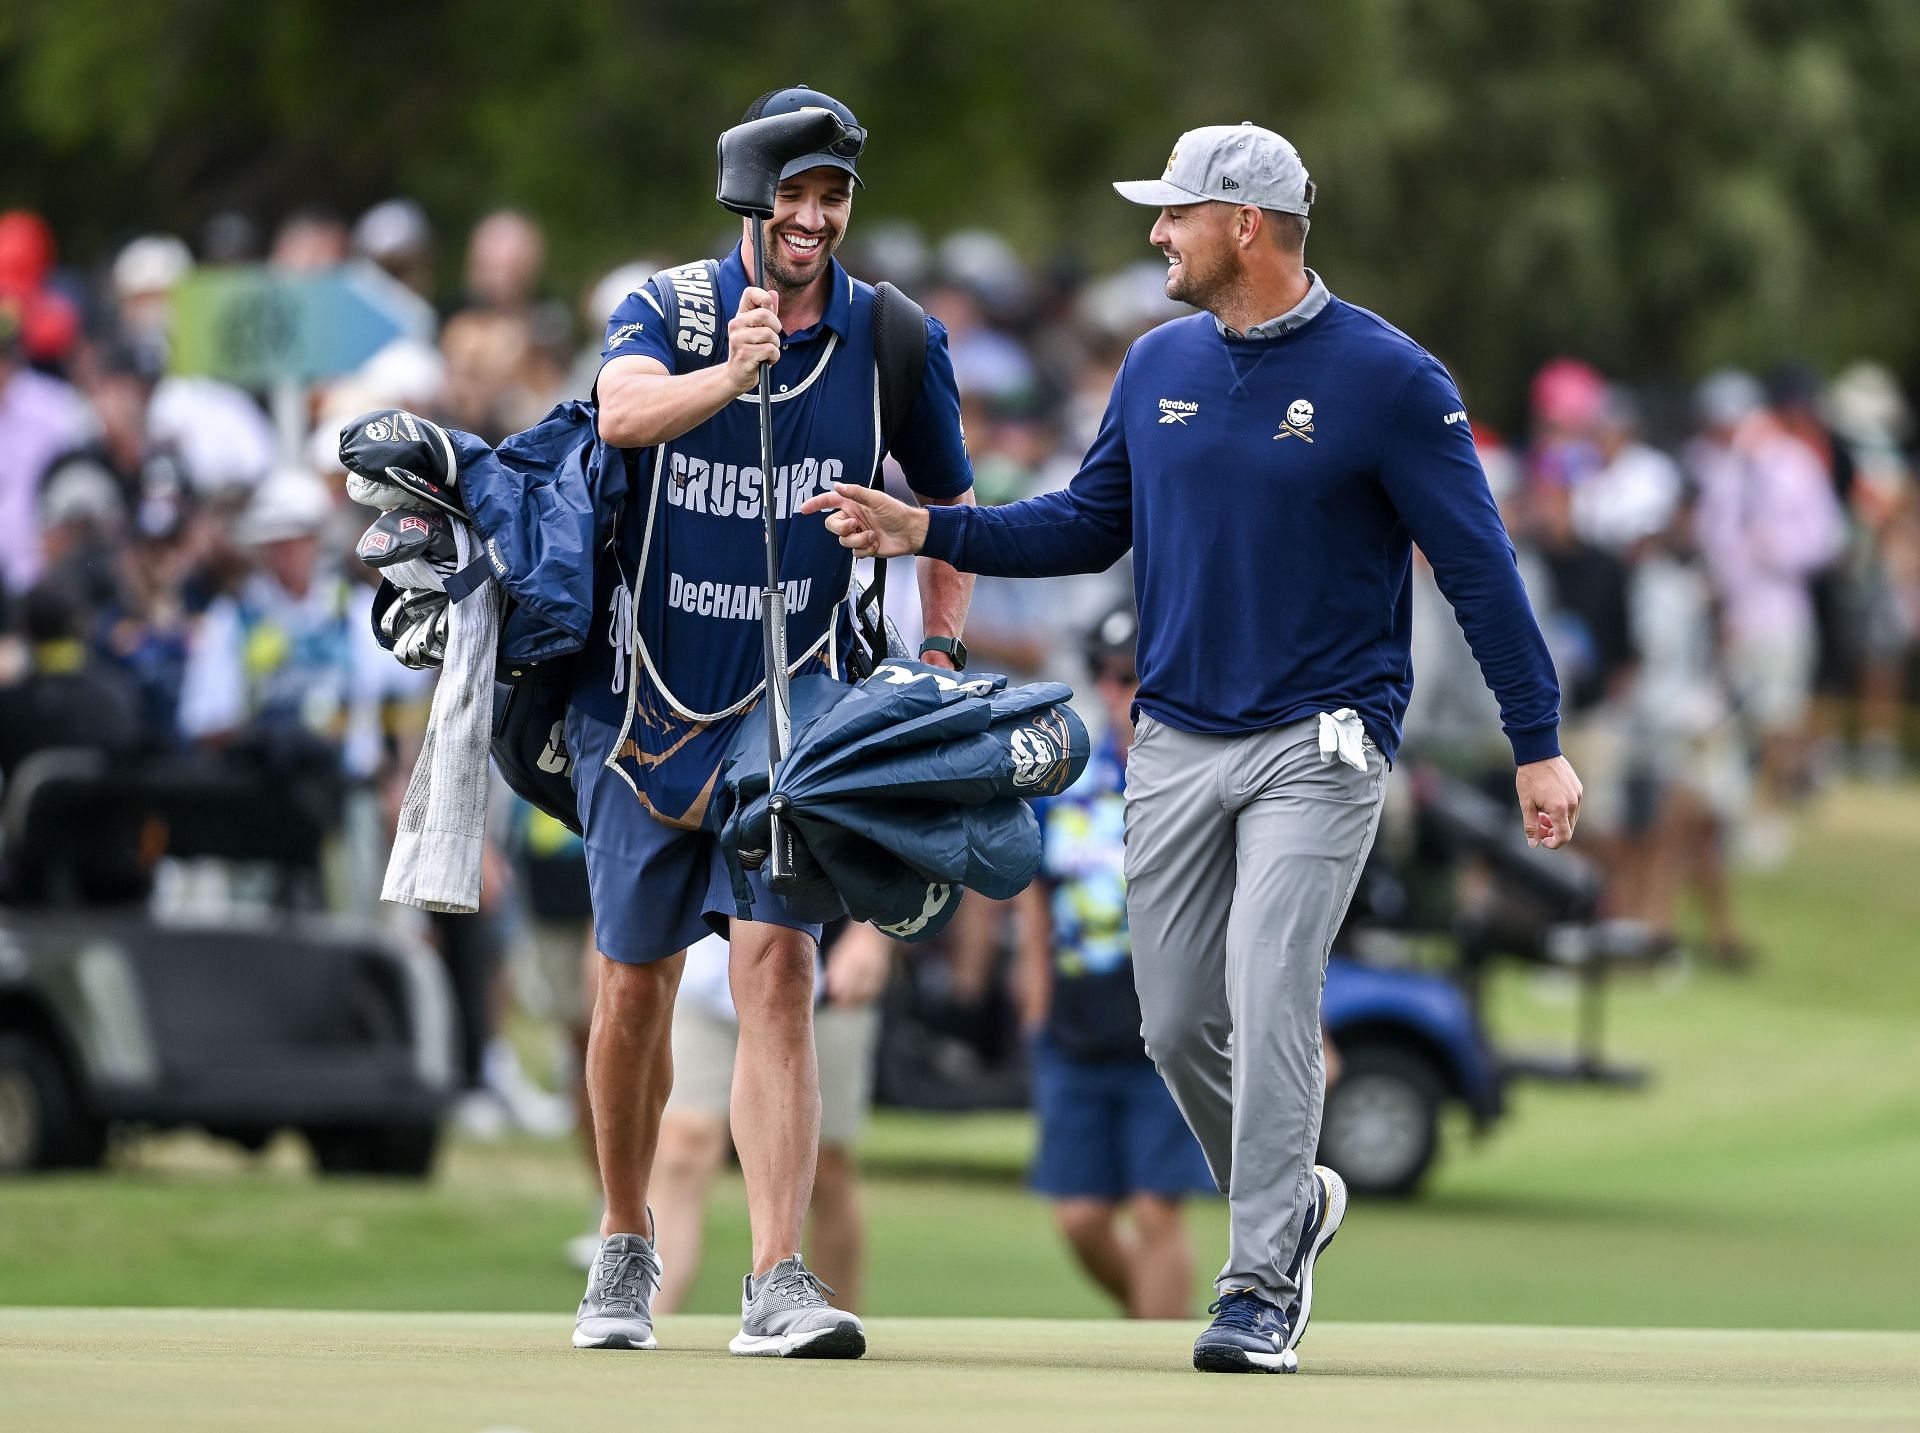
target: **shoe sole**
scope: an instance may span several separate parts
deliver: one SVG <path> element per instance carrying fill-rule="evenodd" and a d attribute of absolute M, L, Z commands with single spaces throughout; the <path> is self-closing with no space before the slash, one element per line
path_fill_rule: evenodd
<path fill-rule="evenodd" d="M 1348 1203 L 1348 1192 L 1344 1180 L 1332 1170 L 1316 1166 L 1316 1177 L 1324 1177 L 1327 1195 L 1327 1210 L 1321 1229 L 1316 1235 L 1303 1260 L 1300 1276 L 1300 1312 L 1295 1327 L 1290 1330 L 1287 1349 L 1290 1353 L 1302 1340 L 1311 1316 L 1314 1268 L 1317 1257 L 1330 1245 L 1342 1224 Z"/>
<path fill-rule="evenodd" d="M 1196 1345 L 1193 1356 L 1193 1366 L 1196 1371 L 1208 1373 L 1226 1373 L 1291 1374 L 1297 1371 L 1298 1364 L 1297 1355 L 1289 1348 L 1272 1355 L 1254 1353 L 1236 1345 Z"/>
<path fill-rule="evenodd" d="M 866 1352 L 866 1342 L 862 1326 L 850 1320 L 794 1338 L 777 1335 L 754 1336 L 743 1331 L 730 1341 L 729 1350 L 734 1356 L 839 1359 L 859 1359 Z"/>
<path fill-rule="evenodd" d="M 643 1340 L 636 1340 L 628 1335 L 616 1333 L 597 1339 L 583 1335 L 577 1331 L 573 1335 L 573 1346 L 577 1349 L 598 1349 L 628 1351 L 650 1351 L 658 1349 L 657 1340 L 650 1334 Z"/>

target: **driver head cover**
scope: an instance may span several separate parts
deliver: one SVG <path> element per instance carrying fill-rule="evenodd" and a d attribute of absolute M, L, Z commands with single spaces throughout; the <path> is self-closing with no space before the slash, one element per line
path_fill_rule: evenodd
<path fill-rule="evenodd" d="M 437 508 L 464 518 L 464 509 L 456 488 L 456 460 L 450 436 L 439 424 L 401 409 L 383 409 L 361 415 L 342 428 L 339 447 L 340 462 L 348 471 L 347 493 L 356 501 L 385 511 L 396 507 Z"/>

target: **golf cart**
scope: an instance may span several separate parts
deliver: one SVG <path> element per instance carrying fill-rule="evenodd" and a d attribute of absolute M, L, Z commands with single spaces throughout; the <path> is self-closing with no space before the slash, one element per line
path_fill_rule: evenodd
<path fill-rule="evenodd" d="M 338 784 L 329 771 L 180 758 L 118 767 L 98 752 L 49 749 L 23 762 L 0 802 L 6 882 L 0 902 L 0 1175 L 100 1163 L 112 1125 L 194 1126 L 258 1149 L 280 1128 L 300 1129 L 324 1172 L 425 1176 L 431 1169 L 453 1080 L 451 1003 L 442 966 L 428 949 L 311 911 L 322 840 L 333 823 Z M 242 862 L 271 878 L 276 897 L 258 910 L 197 919 L 158 918 L 149 909 L 154 867 L 162 855 Z"/>

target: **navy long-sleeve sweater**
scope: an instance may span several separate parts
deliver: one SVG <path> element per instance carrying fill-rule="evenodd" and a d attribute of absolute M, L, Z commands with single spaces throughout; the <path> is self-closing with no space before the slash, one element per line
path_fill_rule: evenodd
<path fill-rule="evenodd" d="M 1138 708 L 1175 728 L 1199 734 L 1267 729 L 1320 712 L 1353 707 L 1389 761 L 1396 755 L 1413 680 L 1409 649 L 1411 544 L 1428 556 L 1498 702 L 1517 763 L 1558 755 L 1558 684 L 1476 452 L 1462 400 L 1443 366 L 1379 317 L 1335 298 L 1313 319 L 1273 339 L 1228 338 L 1204 313 L 1168 323 L 1143 336 L 1128 352 L 1094 443 L 1069 488 L 998 508 L 932 507 L 925 554 L 977 573 L 1031 577 L 1103 570 L 1133 546 L 1140 619 Z"/>

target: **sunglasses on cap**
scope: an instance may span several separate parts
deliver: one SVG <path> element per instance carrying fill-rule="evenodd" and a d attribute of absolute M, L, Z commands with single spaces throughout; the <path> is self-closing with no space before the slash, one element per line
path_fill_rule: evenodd
<path fill-rule="evenodd" d="M 867 132 L 863 127 L 856 125 L 847 125 L 841 138 L 828 145 L 825 152 L 849 161 L 858 159 L 862 153 L 867 139 Z"/>

